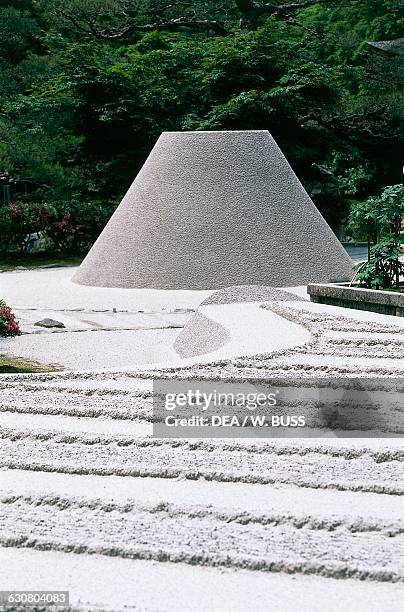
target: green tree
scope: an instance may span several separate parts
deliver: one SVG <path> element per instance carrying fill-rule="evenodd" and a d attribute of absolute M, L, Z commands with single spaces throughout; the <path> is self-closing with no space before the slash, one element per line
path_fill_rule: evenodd
<path fill-rule="evenodd" d="M 106 210 L 121 198 L 162 130 L 213 129 L 270 129 L 323 214 L 335 229 L 344 223 L 351 201 L 364 201 L 387 183 L 395 184 L 401 177 L 400 157 L 402 112 L 399 89 L 394 79 L 381 86 L 371 66 L 368 41 L 398 36 L 401 22 L 397 0 L 317 0 L 279 3 L 242 0 L 224 0 L 221 4 L 208 0 L 168 2 L 161 0 L 19 0 L 11 2 L 0 1 L 0 65 L 0 172 L 11 176 L 13 200 L 66 201 L 104 202 Z"/>

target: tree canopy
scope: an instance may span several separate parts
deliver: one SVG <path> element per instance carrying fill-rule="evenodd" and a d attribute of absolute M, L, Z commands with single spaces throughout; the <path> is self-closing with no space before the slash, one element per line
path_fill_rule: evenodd
<path fill-rule="evenodd" d="M 312 0 L 282 3 L 244 0 L 207 1 L 123 0 L 0 0 L 0 185 L 11 181 L 12 199 L 33 199 L 40 201 L 80 200 L 108 205 L 119 202 L 162 130 L 268 129 L 272 133 L 323 214 L 337 230 L 345 221 L 351 202 L 365 199 L 386 185 L 400 182 L 402 174 L 400 156 L 402 113 L 403 109 L 399 74 L 390 56 L 372 52 L 368 42 L 398 38 L 403 28 L 399 0 Z"/>

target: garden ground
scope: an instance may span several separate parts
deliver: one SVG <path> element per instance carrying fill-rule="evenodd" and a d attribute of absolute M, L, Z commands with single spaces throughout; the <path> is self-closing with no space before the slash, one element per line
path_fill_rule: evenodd
<path fill-rule="evenodd" d="M 402 406 L 393 404 L 383 384 L 404 376 L 404 319 L 306 302 L 305 288 L 288 289 L 301 300 L 242 303 L 204 305 L 199 313 L 216 323 L 211 334 L 215 352 L 184 360 L 174 353 L 173 342 L 208 292 L 104 289 L 71 284 L 74 268 L 6 272 L 0 275 L 0 293 L 15 309 L 26 335 L 0 342 L 0 351 L 65 363 L 65 371 L 46 374 L 2 375 L 0 403 L 0 556 L 3 582 L 19 589 L 70 589 L 71 604 L 81 609 L 195 611 L 263 611 L 277 606 L 289 612 L 318 610 L 340 611 L 342 606 L 365 612 L 401 609 L 404 575 L 402 559 L 404 502 L 403 478 L 404 442 L 397 434 L 402 428 Z M 344 379 L 351 376 L 376 379 L 381 387 L 372 404 L 374 437 L 344 438 L 344 431 L 333 431 L 324 439 L 313 429 L 309 439 L 153 439 L 151 385 L 155 376 L 237 381 L 287 376 L 300 381 L 302 392 L 308 379 L 327 376 Z M 63 322 L 67 328 L 55 331 L 35 328 L 32 323 L 46 315 Z M 392 416 L 385 431 L 376 431 L 374 423 L 387 413 Z M 217 343 L 217 329 L 226 330 Z"/>

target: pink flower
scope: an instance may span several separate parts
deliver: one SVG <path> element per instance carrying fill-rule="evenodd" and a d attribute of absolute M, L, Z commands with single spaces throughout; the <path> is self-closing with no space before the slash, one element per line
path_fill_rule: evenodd
<path fill-rule="evenodd" d="M 0 300 L 0 336 L 9 337 L 15 336 L 20 334 L 19 324 L 16 320 L 15 316 L 10 309 L 4 302 Z"/>

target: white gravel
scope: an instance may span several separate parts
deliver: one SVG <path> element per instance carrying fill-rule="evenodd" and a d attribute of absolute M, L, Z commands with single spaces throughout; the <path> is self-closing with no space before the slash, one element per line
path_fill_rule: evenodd
<path fill-rule="evenodd" d="M 72 604 L 82 610 L 141 610 L 149 612 L 239 611 L 334 612 L 346 609 L 364 612 L 401 611 L 403 597 L 404 479 L 404 443 L 402 438 L 368 439 L 353 438 L 256 440 L 158 440 L 150 437 L 151 380 L 154 375 L 239 380 L 251 377 L 264 380 L 275 373 L 294 377 L 368 375 L 375 378 L 404 375 L 403 319 L 294 301 L 272 302 L 264 309 L 257 303 L 206 305 L 206 313 L 229 333 L 230 340 L 210 354 L 184 361 L 172 354 L 172 343 L 180 329 L 90 331 L 36 334 L 0 343 L 0 352 L 7 343 L 22 350 L 23 341 L 31 358 L 61 356 L 71 369 L 83 364 L 98 372 L 71 371 L 59 374 L 0 376 L 0 578 L 1 588 L 70 589 Z M 205 296 L 200 293 L 97 289 L 69 285 L 71 270 L 0 274 L 0 296 L 23 309 L 28 321 L 30 309 L 86 308 L 89 312 L 59 314 L 74 322 L 88 316 L 94 329 L 108 324 L 115 313 L 90 313 L 90 309 L 128 309 L 131 313 L 117 315 L 118 323 L 149 323 L 138 310 L 147 310 L 164 327 L 170 309 L 196 308 Z M 385 400 L 384 381 L 375 396 L 374 412 L 394 410 L 397 425 L 403 408 Z M 190 314 L 181 311 L 182 325 Z"/>
<path fill-rule="evenodd" d="M 22 330 L 28 333 L 19 338 L 0 340 L 0 351 L 64 368 L 86 370 L 131 368 L 144 364 L 160 363 L 175 366 L 181 363 L 182 358 L 191 357 L 205 352 L 212 353 L 208 359 L 219 359 L 239 355 L 255 354 L 270 349 L 274 351 L 302 344 L 308 340 L 309 334 L 299 326 L 285 321 L 275 314 L 258 309 L 259 302 L 251 304 L 245 302 L 262 297 L 297 300 L 296 295 L 278 289 L 253 287 L 242 287 L 216 292 L 213 301 L 226 302 L 219 307 L 209 304 L 203 306 L 203 315 L 208 318 L 218 336 L 217 340 L 209 335 L 201 351 L 193 347 L 193 326 L 183 341 L 173 347 L 181 328 L 186 324 L 193 310 L 211 295 L 211 291 L 173 291 L 138 289 L 108 289 L 78 285 L 70 281 L 75 271 L 75 267 L 67 268 L 0 273 L 0 293 L 13 307 L 21 321 Z M 65 323 L 66 330 L 43 330 L 32 325 L 45 315 Z M 240 304 L 225 303 L 233 300 L 241 300 Z M 229 328 L 222 335 L 220 329 Z"/>
<path fill-rule="evenodd" d="M 2 584 L 12 584 L 19 589 L 60 589 L 62 584 L 70 593 L 71 603 L 83 610 L 132 610 L 138 612 L 213 612 L 245 612 L 250 609 L 256 612 L 280 611 L 289 612 L 340 612 L 346 610 L 377 612 L 387 609 L 391 612 L 401 612 L 404 587 L 400 584 L 363 582 L 351 579 L 339 580 L 317 576 L 293 575 L 213 568 L 175 564 L 107 557 L 100 555 L 77 555 L 51 551 L 39 552 L 30 549 L 0 549 L 2 572 Z"/>
<path fill-rule="evenodd" d="M 0 351 L 5 350 L 8 354 L 62 367 L 73 370 L 78 369 L 86 370 L 101 369 L 106 366 L 110 368 L 135 367 L 141 364 L 156 363 L 178 359 L 178 355 L 173 348 L 173 344 L 178 334 L 179 329 L 156 329 L 158 330 L 114 331 L 91 331 L 72 333 L 32 334 L 4 340 L 0 342 Z"/>
<path fill-rule="evenodd" d="M 72 474 L 17 470 L 0 470 L 0 495 L 12 494 L 17 495 L 40 495 L 45 491 L 51 496 L 86 498 L 125 504 L 135 501 L 139 504 L 156 504 L 163 502 L 184 506 L 192 504 L 220 509 L 237 509 L 243 512 L 262 513 L 269 513 L 287 516 L 303 517 L 314 516 L 321 519 L 349 521 L 351 516 L 368 521 L 378 521 L 385 524 L 401 520 L 404 515 L 404 496 L 395 496 L 372 493 L 301 488 L 293 485 L 267 485 L 199 480 L 175 480 L 160 478 L 131 478 L 115 476 L 79 475 Z"/>
<path fill-rule="evenodd" d="M 176 308 L 195 308 L 213 291 L 202 291 L 137 289 L 108 288 L 90 287 L 72 283 L 71 279 L 76 271 L 77 267 L 66 267 L 62 268 L 47 269 L 13 272 L 5 272 L 0 274 L 0 295 L 15 308 L 33 308 L 41 310 L 64 310 L 79 309 L 110 310 L 114 309 L 134 312 L 141 310 L 151 312 L 171 311 Z"/>

